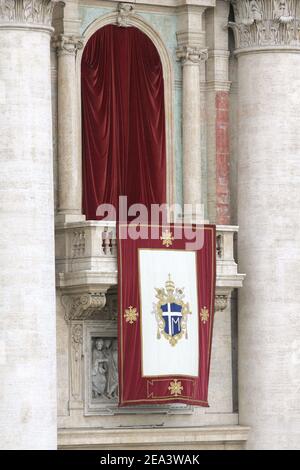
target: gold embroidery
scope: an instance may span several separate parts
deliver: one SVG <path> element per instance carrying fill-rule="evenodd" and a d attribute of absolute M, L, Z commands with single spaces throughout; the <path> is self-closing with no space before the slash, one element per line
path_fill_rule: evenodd
<path fill-rule="evenodd" d="M 170 382 L 170 387 L 169 385 L 168 390 L 170 390 L 171 395 L 173 395 L 176 397 L 182 394 L 183 388 L 180 381 L 177 381 L 177 379 L 174 379 L 174 380 Z"/>
<path fill-rule="evenodd" d="M 162 241 L 163 246 L 166 246 L 167 248 L 173 244 L 174 238 L 171 232 L 168 229 L 163 232 L 161 237 L 160 238 Z"/>
<path fill-rule="evenodd" d="M 125 310 L 124 318 L 126 319 L 126 322 L 128 322 L 131 324 L 132 324 L 137 321 L 137 317 L 139 316 L 139 313 L 138 313 L 136 308 L 131 306 L 129 308 Z"/>
<path fill-rule="evenodd" d="M 187 322 L 188 314 L 192 313 L 189 308 L 189 303 L 185 303 L 184 300 L 185 295 L 184 292 L 184 288 L 176 288 L 174 283 L 171 278 L 171 276 L 169 273 L 168 279 L 165 284 L 165 288 L 155 288 L 156 292 L 156 297 L 158 300 L 156 307 L 155 313 L 158 326 L 157 333 L 157 339 L 160 339 L 162 335 L 168 340 L 171 346 L 175 346 L 179 340 L 184 334 L 186 339 L 188 338 L 187 331 Z M 165 320 L 163 316 L 162 306 L 171 304 L 173 303 L 179 305 L 181 309 L 180 315 L 177 315 L 181 318 L 180 325 L 180 332 L 174 335 L 166 333 L 165 329 L 166 325 Z M 171 326 L 172 329 L 172 323 Z"/>
<path fill-rule="evenodd" d="M 204 307 L 205 308 L 202 308 L 200 313 L 201 323 L 202 321 L 205 325 L 209 318 L 209 312 L 207 308 L 208 307 Z"/>

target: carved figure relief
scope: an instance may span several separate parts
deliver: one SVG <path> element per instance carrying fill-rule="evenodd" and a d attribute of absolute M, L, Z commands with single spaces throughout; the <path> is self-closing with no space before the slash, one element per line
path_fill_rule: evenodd
<path fill-rule="evenodd" d="M 116 338 L 97 337 L 92 339 L 92 378 L 91 382 L 92 386 L 92 398 L 99 400 L 116 400 L 118 396 L 118 363 L 117 340 Z"/>

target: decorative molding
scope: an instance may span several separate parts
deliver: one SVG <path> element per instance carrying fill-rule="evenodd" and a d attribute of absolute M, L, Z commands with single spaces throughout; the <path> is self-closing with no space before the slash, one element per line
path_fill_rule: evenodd
<path fill-rule="evenodd" d="M 15 23 L 13 24 L 40 25 L 51 27 L 53 9 L 58 0 L 0 0 L 0 25 Z"/>
<path fill-rule="evenodd" d="M 199 47 L 194 47 L 188 46 L 184 45 L 186 46 L 181 46 L 176 49 L 176 52 L 178 60 L 181 61 L 182 65 L 199 65 L 201 61 L 205 61 L 208 57 L 208 53 L 206 49 L 203 49 Z"/>
<path fill-rule="evenodd" d="M 134 7 L 134 5 L 130 3 L 124 3 L 122 2 L 118 4 L 117 9 L 116 25 L 123 27 L 127 27 L 130 26 L 129 22 L 129 18 L 135 14 Z"/>
<path fill-rule="evenodd" d="M 300 47 L 300 0 L 231 0 L 234 9 L 235 17 L 235 22 L 229 22 L 229 26 L 233 30 L 235 38 L 236 49 L 260 48 L 281 46 L 296 48 Z"/>
<path fill-rule="evenodd" d="M 71 344 L 70 355 L 70 389 L 71 395 L 69 405 L 71 409 L 83 409 L 83 388 L 82 384 L 83 364 L 83 322 L 71 322 L 70 327 Z"/>
<path fill-rule="evenodd" d="M 78 50 L 82 49 L 83 47 L 83 41 L 81 37 L 80 36 L 70 35 L 72 36 L 64 35 L 57 35 L 52 37 L 52 47 L 56 49 L 58 56 L 69 54 L 74 55 L 76 55 Z"/>
<path fill-rule="evenodd" d="M 65 309 L 66 314 L 65 317 L 66 321 L 73 320 L 82 320 L 90 318 L 93 315 L 103 309 L 106 303 L 106 297 L 105 293 L 101 292 L 88 292 L 83 294 L 67 294 L 62 296 L 62 303 Z"/>

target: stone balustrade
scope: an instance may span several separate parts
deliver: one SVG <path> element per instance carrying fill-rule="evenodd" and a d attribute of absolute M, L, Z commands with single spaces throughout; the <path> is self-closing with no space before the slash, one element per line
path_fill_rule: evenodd
<path fill-rule="evenodd" d="M 108 289 L 117 285 L 117 259 L 116 226 L 114 222 L 91 221 L 76 222 L 59 224 L 56 229 L 56 280 L 57 286 L 62 292 L 63 298 L 68 299 L 66 303 L 72 311 L 69 315 L 71 319 L 78 318 L 88 318 L 89 306 L 95 304 L 94 299 L 104 298 Z M 224 310 L 227 306 L 231 291 L 242 286 L 244 275 L 238 273 L 237 264 L 234 259 L 234 237 L 238 230 L 238 226 L 217 226 L 216 252 L 217 266 L 216 293 L 216 310 Z M 105 305 L 105 301 L 96 302 L 96 308 L 101 308 Z"/>

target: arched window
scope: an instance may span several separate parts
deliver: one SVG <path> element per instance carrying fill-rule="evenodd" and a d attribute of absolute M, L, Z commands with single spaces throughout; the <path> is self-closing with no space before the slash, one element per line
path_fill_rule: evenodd
<path fill-rule="evenodd" d="M 110 203 L 117 207 L 119 195 L 127 195 L 129 204 L 142 203 L 148 207 L 153 203 L 166 203 L 166 146 L 164 85 L 162 64 L 157 49 L 148 36 L 135 27 L 125 28 L 110 24 L 95 32 L 89 39 L 83 52 L 81 64 L 82 130 L 83 182 L 83 209 L 87 219 L 96 219 L 96 209 L 102 203 Z"/>

